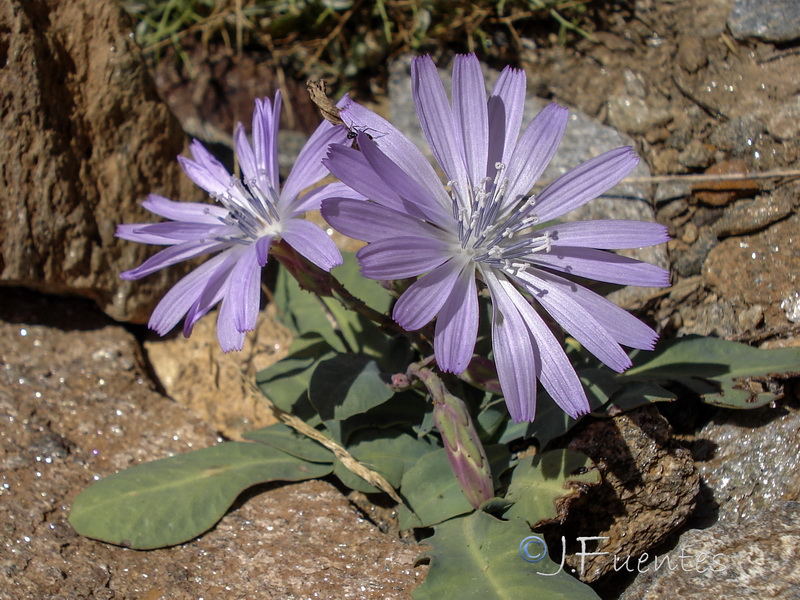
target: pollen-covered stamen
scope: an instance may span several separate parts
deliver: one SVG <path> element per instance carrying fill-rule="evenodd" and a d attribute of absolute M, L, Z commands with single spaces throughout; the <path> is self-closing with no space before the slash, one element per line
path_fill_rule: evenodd
<path fill-rule="evenodd" d="M 244 241 L 252 241 L 260 238 L 269 233 L 274 233 L 280 223 L 280 217 L 276 207 L 277 199 L 277 194 L 267 180 L 267 190 L 263 189 L 256 180 L 247 181 L 232 177 L 229 188 L 224 194 L 215 194 L 211 196 L 219 202 L 230 212 L 223 221 L 226 225 L 235 226 L 242 232 Z M 237 241 L 242 238 L 227 235 L 226 240 Z"/>

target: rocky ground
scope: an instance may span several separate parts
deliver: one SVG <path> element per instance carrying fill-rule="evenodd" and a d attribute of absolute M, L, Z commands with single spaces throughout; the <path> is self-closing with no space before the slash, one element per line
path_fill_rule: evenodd
<path fill-rule="evenodd" d="M 255 371 L 283 356 L 290 339 L 267 307 L 242 356 L 223 356 L 213 338 L 213 318 L 200 322 L 192 338 L 152 339 L 141 326 L 153 304 L 179 275 L 178 269 L 129 286 L 115 275 L 141 261 L 147 249 L 112 239 L 115 224 L 146 219 L 137 204 L 149 190 L 189 200 L 198 198 L 172 160 L 187 143 L 183 132 L 230 131 L 234 118 L 247 119 L 254 94 L 272 94 L 272 79 L 244 56 L 195 66 L 206 75 L 191 83 L 161 62 L 154 86 L 122 12 L 112 0 L 68 2 L 11 0 L 0 8 L 0 89 L 3 140 L 0 239 L 0 364 L 0 600 L 54 598 L 408 598 L 427 570 L 414 564 L 421 547 L 391 532 L 390 513 L 325 481 L 271 487 L 240 501 L 213 531 L 181 547 L 140 553 L 78 537 L 66 522 L 71 500 L 92 481 L 129 465 L 206 445 L 270 422 L 270 414 L 247 385 Z M 557 101 L 576 111 L 557 163 L 545 178 L 613 145 L 634 144 L 644 159 L 636 180 L 596 205 L 594 216 L 655 219 L 669 226 L 673 241 L 647 259 L 672 269 L 671 289 L 617 292 L 615 300 L 657 326 L 666 337 L 699 332 L 767 347 L 800 346 L 800 224 L 797 175 L 786 174 L 800 168 L 800 8 L 790 0 L 639 1 L 608 5 L 592 41 L 530 48 L 523 57 L 531 95 Z M 794 570 L 800 546 L 800 473 L 796 467 L 800 425 L 797 384 L 789 381 L 785 399 L 757 411 L 741 413 L 684 404 L 660 411 L 653 408 L 584 427 L 570 443 L 602 464 L 605 496 L 589 498 L 584 508 L 624 499 L 622 510 L 605 519 L 572 519 L 585 535 L 610 535 L 608 551 L 621 555 L 647 552 L 679 562 L 685 548 L 725 557 L 724 571 L 692 567 L 616 571 L 607 558 L 594 560 L 586 576 L 605 598 L 654 599 L 677 593 L 686 598 L 800 598 L 800 579 Z M 391 65 L 386 99 L 378 104 L 399 126 L 413 128 L 405 58 Z M 783 174 L 739 181 L 697 181 L 666 176 L 751 172 Z M 232 109 L 211 114 L 201 90 L 216 88 Z M 298 124 L 311 120 L 308 104 L 297 103 Z"/>

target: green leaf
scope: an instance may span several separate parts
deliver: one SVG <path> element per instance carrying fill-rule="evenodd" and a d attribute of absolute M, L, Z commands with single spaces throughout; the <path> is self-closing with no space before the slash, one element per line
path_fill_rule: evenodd
<path fill-rule="evenodd" d="M 388 291 L 380 285 L 377 281 L 363 277 L 360 273 L 360 268 L 354 252 L 342 252 L 343 264 L 334 268 L 331 272 L 351 294 L 363 301 L 369 307 L 381 313 L 386 313 L 391 305 L 392 298 Z"/>
<path fill-rule="evenodd" d="M 340 352 L 344 352 L 348 350 L 339 335 L 335 330 L 327 314 L 322 300 L 313 294 L 302 289 L 296 281 L 285 268 L 281 267 L 278 272 L 274 295 L 279 321 L 289 328 L 295 335 L 314 334 L 321 336 L 332 348 Z"/>
<path fill-rule="evenodd" d="M 306 461 L 320 463 L 330 463 L 334 461 L 334 456 L 332 452 L 317 442 L 299 433 L 290 427 L 280 422 L 264 428 L 247 432 L 243 435 L 245 439 L 267 445 Z"/>
<path fill-rule="evenodd" d="M 515 468 L 505 499 L 515 503 L 505 514 L 506 518 L 516 518 L 529 524 L 535 530 L 538 524 L 555 519 L 559 516 L 559 508 L 565 506 L 565 502 L 579 493 L 584 486 L 600 483 L 601 476 L 589 458 L 579 452 L 568 450 L 553 450 L 521 461 Z"/>
<path fill-rule="evenodd" d="M 338 354 L 319 363 L 311 376 L 308 389 L 308 398 L 335 438 L 341 442 L 339 422 L 350 417 L 363 413 L 387 401 L 394 395 L 394 391 L 386 382 L 374 360 L 364 355 Z"/>
<path fill-rule="evenodd" d="M 714 338 L 697 336 L 687 336 L 662 343 L 653 353 L 639 352 L 634 359 L 634 365 L 619 380 L 654 380 L 658 382 L 677 382 L 693 390 L 707 403 L 733 408 L 755 408 L 765 405 L 777 398 L 777 394 L 752 383 L 800 375 L 800 348 L 761 350 L 739 343 Z"/>
<path fill-rule="evenodd" d="M 313 372 L 322 361 L 335 356 L 334 350 L 320 336 L 313 334 L 306 334 L 306 336 L 296 339 L 290 348 L 290 355 L 274 364 L 258 372 L 256 376 L 256 384 L 265 396 L 271 400 L 278 408 L 306 420 L 310 419 L 317 413 L 308 400 L 308 388 Z"/>
<path fill-rule="evenodd" d="M 416 464 L 405 472 L 401 484 L 401 492 L 412 512 L 402 506 L 398 507 L 399 524 L 401 529 L 430 526 L 458 515 L 470 512 L 474 509 L 464 495 L 452 470 L 444 448 L 440 448 L 421 457 Z"/>
<path fill-rule="evenodd" d="M 520 520 L 502 521 L 480 511 L 465 517 L 456 518 L 436 526 L 434 536 L 424 541 L 432 547 L 425 555 L 431 559 L 431 565 L 425 580 L 413 593 L 414 600 L 440 600 L 444 598 L 456 598 L 462 600 L 600 600 L 592 589 L 564 572 L 545 554 L 535 562 L 528 562 L 530 555 L 525 544 L 535 537 L 544 542 L 539 536 L 533 536 L 529 527 Z"/>
<path fill-rule="evenodd" d="M 228 442 L 216 446 L 152 462 L 137 465 L 94 483 L 75 499 L 69 519 L 70 523 L 79 534 L 110 543 L 138 549 L 150 549 L 174 545 L 190 540 L 211 528 L 224 514 L 242 491 L 256 484 L 273 481 L 298 481 L 322 477 L 332 471 L 332 464 L 310 463 L 265 445 L 245 442 Z"/>

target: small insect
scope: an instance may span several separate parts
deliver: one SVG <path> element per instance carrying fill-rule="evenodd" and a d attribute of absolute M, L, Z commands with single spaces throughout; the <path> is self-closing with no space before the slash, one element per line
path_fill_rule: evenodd
<path fill-rule="evenodd" d="M 357 150 L 359 149 L 356 141 L 355 140 L 359 134 L 362 134 L 371 140 L 382 137 L 387 134 L 368 127 L 354 126 L 348 127 L 347 139 L 353 140 L 352 147 Z M 370 130 L 373 133 L 369 133 Z"/>

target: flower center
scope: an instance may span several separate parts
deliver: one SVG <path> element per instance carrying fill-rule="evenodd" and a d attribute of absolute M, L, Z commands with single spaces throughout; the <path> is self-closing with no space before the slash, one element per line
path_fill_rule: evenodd
<path fill-rule="evenodd" d="M 517 271 L 527 265 L 522 261 L 534 253 L 550 251 L 550 238 L 548 234 L 538 235 L 529 229 L 540 221 L 534 212 L 535 198 L 514 198 L 517 207 L 503 213 L 508 179 L 504 176 L 506 167 L 503 163 L 495 163 L 497 171 L 494 180 L 487 178 L 471 189 L 466 189 L 452 181 L 448 183 L 452 205 L 453 215 L 458 224 L 458 237 L 462 253 L 476 262 L 509 272 Z"/>
<path fill-rule="evenodd" d="M 221 203 L 228 211 L 228 215 L 222 220 L 224 224 L 238 228 L 242 235 L 234 235 L 225 237 L 225 241 L 230 241 L 247 244 L 267 235 L 274 236 L 281 232 L 281 218 L 277 208 L 278 198 L 277 193 L 266 177 L 261 178 L 261 183 L 266 183 L 265 188 L 255 179 L 248 180 L 232 177 L 228 188 L 224 194 L 211 194 L 212 198 Z"/>

